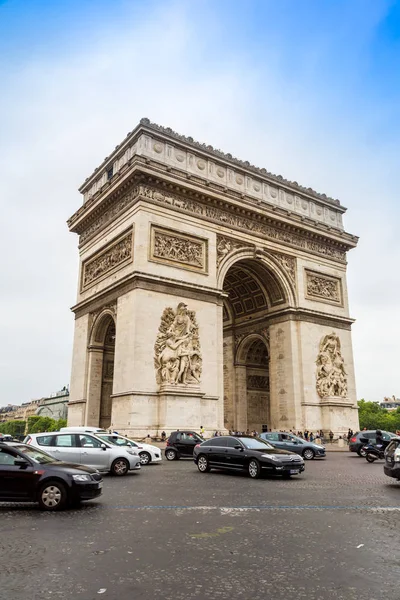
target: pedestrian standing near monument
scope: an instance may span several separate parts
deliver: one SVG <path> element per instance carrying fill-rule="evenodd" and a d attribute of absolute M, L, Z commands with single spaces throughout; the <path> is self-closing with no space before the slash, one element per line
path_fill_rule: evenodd
<path fill-rule="evenodd" d="M 332 429 L 329 433 L 330 442 L 332 445 L 333 441 L 334 435 L 332 431 Z"/>

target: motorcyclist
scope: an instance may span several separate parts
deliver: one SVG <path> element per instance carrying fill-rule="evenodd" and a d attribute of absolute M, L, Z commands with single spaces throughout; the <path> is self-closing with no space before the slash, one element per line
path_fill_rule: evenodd
<path fill-rule="evenodd" d="M 385 440 L 383 436 L 382 431 L 378 429 L 377 431 L 376 429 L 376 446 L 380 449 L 384 451 L 389 444 L 390 442 L 390 440 Z"/>

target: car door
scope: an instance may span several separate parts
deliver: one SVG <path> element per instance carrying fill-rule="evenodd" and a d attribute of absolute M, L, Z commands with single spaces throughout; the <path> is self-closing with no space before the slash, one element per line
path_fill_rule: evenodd
<path fill-rule="evenodd" d="M 227 452 L 228 448 L 226 438 L 221 437 L 217 437 L 209 440 L 208 444 L 212 444 L 210 452 L 208 456 L 210 465 L 215 466 L 216 468 L 224 466 L 227 460 Z"/>
<path fill-rule="evenodd" d="M 244 465 L 245 459 L 245 454 L 244 447 L 238 439 L 231 437 L 227 438 L 227 442 L 226 457 L 226 466 L 233 469 L 242 469 Z M 240 449 L 236 447 L 240 445 Z"/>
<path fill-rule="evenodd" d="M 80 463 L 87 466 L 101 470 L 108 470 L 110 466 L 110 449 L 106 443 L 88 434 L 77 434 L 78 442 L 80 449 Z"/>
<path fill-rule="evenodd" d="M 80 464 L 80 449 L 76 439 L 78 435 L 71 433 L 67 433 L 63 434 L 59 434 L 54 436 L 54 445 L 51 449 L 51 454 L 59 460 L 70 463 L 76 464 Z"/>
<path fill-rule="evenodd" d="M 300 445 L 294 437 L 289 434 L 282 433 L 284 434 L 280 434 L 281 444 L 281 448 L 292 452 L 299 453 L 299 447 Z"/>
<path fill-rule="evenodd" d="M 35 485 L 36 480 L 39 476 L 35 474 L 36 468 L 28 459 L 24 458 L 10 448 L 0 448 L 0 499 L 4 500 L 8 499 L 16 501 L 20 500 L 34 499 Z M 25 461 L 25 465 L 16 465 L 14 461 Z"/>

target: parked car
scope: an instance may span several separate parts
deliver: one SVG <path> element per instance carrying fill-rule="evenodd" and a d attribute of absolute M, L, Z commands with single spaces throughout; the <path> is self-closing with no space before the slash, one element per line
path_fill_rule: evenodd
<path fill-rule="evenodd" d="M 357 432 L 350 438 L 349 445 L 349 450 L 352 452 L 357 452 L 358 455 L 364 457 L 367 455 L 363 450 L 363 446 L 367 443 L 376 444 L 376 430 L 367 430 L 365 431 Z M 383 440 L 388 441 L 394 437 L 395 437 L 395 434 L 386 431 L 382 431 Z M 360 438 L 364 438 L 368 440 L 368 442 L 362 442 Z"/>
<path fill-rule="evenodd" d="M 140 470 L 141 466 L 140 459 L 136 451 L 128 447 L 122 447 L 116 446 L 105 441 L 92 434 L 79 431 L 75 433 L 71 431 L 69 432 L 51 432 L 36 434 L 29 434 L 25 439 L 25 443 L 42 449 L 58 459 L 70 462 L 86 465 L 104 472 L 108 472 L 118 476 L 126 475 L 129 470 Z"/>
<path fill-rule="evenodd" d="M 326 457 L 326 451 L 324 446 L 317 444 L 313 442 L 309 442 L 299 437 L 289 433 L 275 432 L 264 432 L 266 433 L 261 433 L 259 437 L 267 441 L 275 447 L 297 453 L 307 460 L 313 459 L 316 457 Z"/>
<path fill-rule="evenodd" d="M 305 468 L 303 458 L 292 452 L 275 448 L 264 439 L 247 436 L 219 436 L 196 445 L 194 449 L 194 460 L 200 472 L 204 473 L 213 468 L 228 470 L 245 471 L 253 479 L 258 478 L 262 472 L 277 474 L 287 478 L 302 472 Z"/>
<path fill-rule="evenodd" d="M 135 449 L 139 455 L 142 466 L 161 461 L 162 459 L 162 455 L 161 451 L 158 447 L 148 444 L 137 442 L 131 439 L 117 434 L 100 432 L 95 435 L 101 439 L 112 444 L 122 447 L 130 447 Z"/>
<path fill-rule="evenodd" d="M 82 501 L 97 498 L 102 494 L 102 477 L 98 470 L 78 464 L 65 463 L 55 459 L 47 453 L 33 446 L 11 442 L 6 444 L 0 442 L 0 502 L 38 502 L 42 510 L 54 511 L 78 504 Z"/>
<path fill-rule="evenodd" d="M 385 458 L 384 473 L 388 476 L 400 480 L 400 437 L 393 437 L 391 441 L 386 449 L 385 454 Z"/>
<path fill-rule="evenodd" d="M 204 442 L 204 439 L 194 431 L 173 431 L 170 435 L 166 442 L 165 457 L 169 460 L 176 460 L 185 457 L 193 457 L 193 451 L 196 445 Z"/>

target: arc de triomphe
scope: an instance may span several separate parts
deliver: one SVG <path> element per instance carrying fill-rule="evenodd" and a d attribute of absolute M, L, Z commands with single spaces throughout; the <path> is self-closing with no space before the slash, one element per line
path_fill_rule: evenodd
<path fill-rule="evenodd" d="M 68 420 L 70 425 L 98 425 L 137 436 L 184 428 L 214 430 L 310 429 L 339 432 L 358 427 L 358 419 L 346 279 L 346 252 L 356 246 L 358 238 L 343 231 L 342 216 L 346 209 L 338 201 L 289 181 L 144 119 L 82 185 L 83 204 L 68 221 L 69 229 L 79 235 L 80 268 L 77 304 L 73 308 L 76 317 Z"/>

